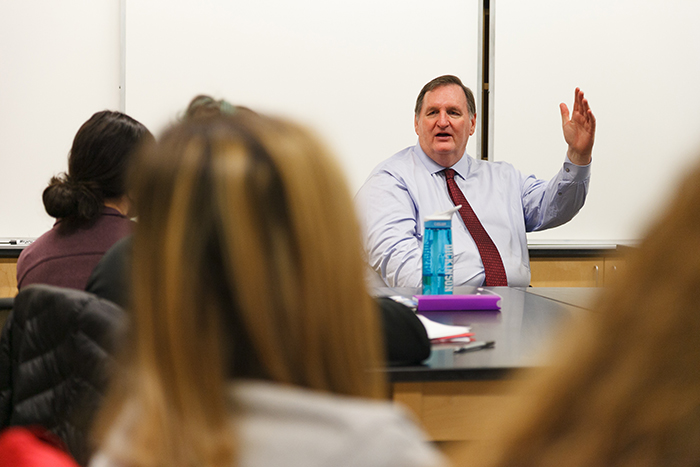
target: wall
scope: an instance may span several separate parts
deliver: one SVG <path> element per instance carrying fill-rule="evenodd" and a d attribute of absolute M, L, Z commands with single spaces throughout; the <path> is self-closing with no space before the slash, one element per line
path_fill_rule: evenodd
<path fill-rule="evenodd" d="M 700 30 L 697 26 L 700 10 L 700 2 L 685 0 L 588 0 L 584 2 L 496 0 L 495 14 L 494 151 L 494 159 L 510 161 L 521 170 L 547 178 L 557 170 L 566 150 L 562 134 L 558 104 L 563 101 L 571 108 L 575 86 L 584 90 L 598 122 L 589 198 L 581 213 L 569 224 L 556 229 L 530 235 L 529 241 L 618 242 L 639 239 L 675 190 L 676 182 L 689 165 L 700 161 L 700 85 Z"/>
<path fill-rule="evenodd" d="M 355 191 L 376 163 L 415 141 L 412 108 L 419 88 L 440 73 L 457 73 L 477 91 L 478 3 L 474 0 L 447 0 L 438 6 L 424 0 L 297 1 L 261 0 L 256 2 L 121 0 L 126 6 L 125 110 L 158 133 L 196 93 L 207 93 L 258 109 L 299 119 L 316 129 L 337 153 Z M 547 178 L 557 170 L 566 150 L 560 129 L 559 102 L 571 104 L 574 86 L 583 88 L 599 121 L 590 196 L 581 214 L 570 225 L 530 236 L 532 242 L 618 242 L 638 239 L 674 188 L 676 179 L 700 152 L 700 86 L 700 31 L 694 24 L 700 10 L 697 1 L 618 0 L 578 2 L 493 0 L 495 65 L 491 89 L 493 93 L 494 159 L 510 161 L 523 171 Z M 44 213 L 40 194 L 51 176 L 66 169 L 66 158 L 74 132 L 94 111 L 119 107 L 119 73 L 120 0 L 30 0 L 4 3 L 0 17 L 0 223 L 0 237 L 36 237 L 49 228 L 54 221 Z M 476 153 L 476 141 L 471 139 L 467 152 Z"/>
<path fill-rule="evenodd" d="M 67 169 L 67 156 L 76 131 L 94 112 L 108 108 L 117 110 L 119 102 L 119 0 L 24 0 L 3 2 L 0 8 L 0 237 L 36 237 L 51 227 L 53 220 L 44 211 L 40 195 L 52 176 Z"/>
<path fill-rule="evenodd" d="M 178 113 L 196 93 L 208 93 L 256 109 L 301 120 L 316 129 L 327 141 L 340 158 L 354 192 L 377 163 L 418 140 L 413 127 L 413 109 L 418 92 L 429 79 L 448 73 L 460 75 L 466 82 L 477 85 L 478 3 L 474 0 L 444 0 L 437 9 L 424 0 L 299 0 L 292 2 L 269 0 L 247 2 L 151 0 L 127 2 L 126 110 L 157 132 Z M 475 140 L 467 150 L 475 152 Z"/>

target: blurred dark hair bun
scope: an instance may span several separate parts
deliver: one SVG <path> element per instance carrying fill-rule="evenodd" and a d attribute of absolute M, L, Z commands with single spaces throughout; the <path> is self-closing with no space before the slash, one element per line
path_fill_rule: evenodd
<path fill-rule="evenodd" d="M 121 198 L 126 192 L 125 180 L 130 157 L 141 144 L 154 139 L 151 133 L 139 122 L 120 112 L 102 111 L 96 113 L 82 125 L 74 138 L 68 162 L 68 172 L 52 178 L 43 193 L 43 203 L 48 214 L 62 221 L 62 228 L 71 228 L 95 220 L 102 211 L 105 200 Z"/>

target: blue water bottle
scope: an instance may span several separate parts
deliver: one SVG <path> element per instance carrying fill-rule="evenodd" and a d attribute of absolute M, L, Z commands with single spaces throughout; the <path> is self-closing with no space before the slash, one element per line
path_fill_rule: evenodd
<path fill-rule="evenodd" d="M 460 205 L 442 213 L 437 213 L 424 218 L 423 257 L 422 285 L 424 295 L 453 294 L 453 250 L 451 228 L 451 221 L 453 214 L 462 206 Z"/>

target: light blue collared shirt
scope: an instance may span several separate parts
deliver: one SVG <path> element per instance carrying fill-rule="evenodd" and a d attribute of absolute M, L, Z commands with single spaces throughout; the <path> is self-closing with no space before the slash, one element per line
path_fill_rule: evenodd
<path fill-rule="evenodd" d="M 475 159 L 466 154 L 451 168 L 456 171 L 455 180 L 487 232 L 494 242 L 502 258 L 510 286 L 529 286 L 530 272 L 526 233 L 555 227 L 569 221 L 583 206 L 588 189 L 590 166 L 577 166 L 566 158 L 562 168 L 554 178 L 547 181 L 524 175 L 507 162 L 490 162 Z M 420 287 L 422 280 L 423 218 L 454 207 L 448 192 L 442 167 L 427 156 L 417 143 L 401 151 L 377 166 L 360 189 L 356 197 L 360 219 L 365 231 L 369 265 L 392 287 Z M 456 213 L 452 221 L 454 253 L 454 285 L 483 285 L 485 277 L 483 265 L 477 247 L 460 216 Z"/>

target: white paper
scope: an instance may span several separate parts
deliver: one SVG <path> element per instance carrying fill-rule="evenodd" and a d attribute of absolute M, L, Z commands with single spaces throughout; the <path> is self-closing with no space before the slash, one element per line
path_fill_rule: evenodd
<path fill-rule="evenodd" d="M 433 321 L 420 314 L 417 315 L 426 329 L 429 339 L 444 339 L 453 336 L 458 336 L 470 332 L 470 327 L 466 326 L 461 326 L 447 325 Z"/>

